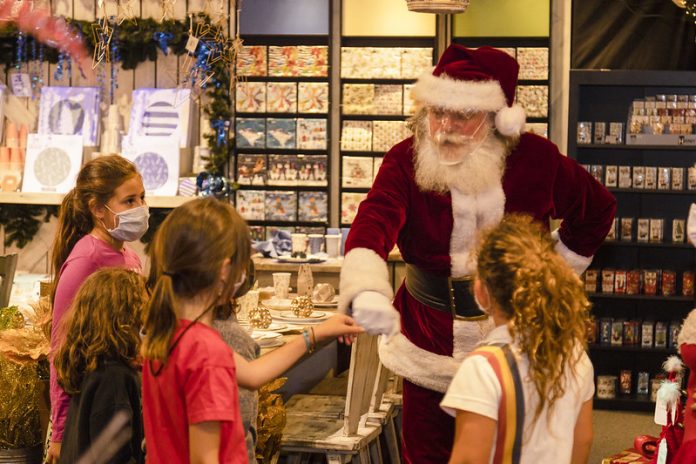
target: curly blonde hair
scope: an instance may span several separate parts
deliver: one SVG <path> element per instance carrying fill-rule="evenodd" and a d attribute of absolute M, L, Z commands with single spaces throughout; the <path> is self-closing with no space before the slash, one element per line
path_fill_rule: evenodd
<path fill-rule="evenodd" d="M 66 316 L 60 326 L 62 343 L 57 352 L 53 361 L 55 365 L 59 384 L 69 394 L 78 394 L 85 376 L 97 369 L 104 360 L 120 360 L 128 365 L 137 359 L 140 348 L 140 329 L 142 325 L 142 313 L 147 297 L 144 277 L 132 271 L 119 268 L 105 268 L 90 275 L 80 287 Z"/>
<path fill-rule="evenodd" d="M 547 404 L 550 412 L 554 404 L 565 392 L 566 385 L 562 380 L 566 367 L 574 371 L 582 353 L 579 347 L 586 347 L 586 328 L 589 321 L 590 304 L 586 296 L 580 279 L 560 255 L 556 253 L 550 234 L 528 216 L 512 215 L 505 217 L 501 223 L 484 236 L 478 254 L 478 277 L 485 286 L 493 300 L 509 320 L 510 332 L 518 347 L 529 358 L 529 376 L 539 396 L 539 400 L 534 417 L 535 422 Z"/>

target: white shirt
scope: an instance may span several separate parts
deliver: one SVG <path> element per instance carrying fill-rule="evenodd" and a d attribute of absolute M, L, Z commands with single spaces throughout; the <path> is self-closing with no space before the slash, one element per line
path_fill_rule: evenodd
<path fill-rule="evenodd" d="M 512 343 L 511 347 L 517 361 L 525 399 L 525 412 L 521 459 L 522 464 L 552 463 L 557 464 L 570 463 L 573 444 L 574 429 L 582 404 L 591 399 L 594 394 L 593 368 L 587 354 L 583 352 L 574 373 L 569 368 L 564 371 L 565 393 L 555 403 L 551 415 L 547 416 L 548 405 L 545 407 L 535 425 L 533 422 L 538 396 L 534 385 L 528 377 L 529 369 L 528 359 Z M 441 404 L 442 409 L 455 417 L 457 410 L 470 411 L 497 420 L 501 392 L 501 387 L 491 366 L 483 356 L 471 355 L 465 359 L 455 375 Z M 511 337 L 507 325 L 501 325 L 492 330 L 481 344 L 511 343 Z M 491 463 L 494 455 L 494 448 L 491 452 Z"/>

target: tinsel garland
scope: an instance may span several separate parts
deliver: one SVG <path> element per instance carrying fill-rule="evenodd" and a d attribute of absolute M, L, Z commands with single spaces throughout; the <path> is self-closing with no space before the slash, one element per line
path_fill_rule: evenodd
<path fill-rule="evenodd" d="M 189 36 L 189 19 L 183 20 L 167 19 L 163 21 L 147 18 L 138 18 L 137 23 L 127 20 L 117 28 L 117 40 L 119 44 L 119 56 L 123 70 L 135 69 L 138 64 L 147 61 L 157 61 L 160 44 L 155 38 L 157 33 L 167 35 L 169 52 L 182 56 L 186 51 L 185 47 Z M 5 246 L 16 244 L 20 249 L 29 243 L 38 231 L 41 224 L 40 215 L 46 223 L 52 215 L 57 215 L 57 207 L 1 204 L 0 209 L 0 224 L 5 228 Z M 214 82 L 207 85 L 205 92 L 210 101 L 204 110 L 211 121 L 228 120 L 232 117 L 231 82 L 232 78 L 230 64 L 224 60 L 218 60 L 209 67 L 214 74 Z M 206 136 L 209 148 L 206 170 L 213 175 L 224 175 L 231 152 L 231 143 L 220 143 L 216 134 Z M 0 60 L 4 61 L 6 70 L 15 61 L 18 30 L 13 25 L 0 30 Z M 93 22 L 69 19 L 70 24 L 81 31 L 91 52 L 95 46 L 92 30 Z M 44 55 L 46 60 L 52 63 L 59 63 L 59 54 L 57 50 L 46 48 Z M 199 13 L 195 19 L 214 28 L 221 26 L 211 23 L 207 15 Z M 164 217 L 159 217 L 151 227 L 153 232 Z M 232 137 L 229 133 L 225 137 Z"/>

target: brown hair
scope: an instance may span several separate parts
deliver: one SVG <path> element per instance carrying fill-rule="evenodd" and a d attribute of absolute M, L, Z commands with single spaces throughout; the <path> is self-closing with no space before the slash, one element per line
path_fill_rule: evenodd
<path fill-rule="evenodd" d="M 219 301 L 229 301 L 233 286 L 247 269 L 250 257 L 251 242 L 247 225 L 238 213 L 229 204 L 210 198 L 193 200 L 177 208 L 169 214 L 155 234 L 151 251 L 151 264 L 148 285 L 153 291 L 145 311 L 144 328 L 146 335 L 143 346 L 143 355 L 150 360 L 166 361 L 172 336 L 176 328 L 178 316 L 176 305 L 177 298 L 190 298 L 202 292 L 212 290 L 219 280 L 222 264 L 227 258 L 231 259 L 231 270 L 225 291 Z"/>
<path fill-rule="evenodd" d="M 116 360 L 131 363 L 138 356 L 140 345 L 140 332 L 142 309 L 147 299 L 144 277 L 132 271 L 119 268 L 105 268 L 94 273 L 87 278 L 78 291 L 66 316 L 61 323 L 62 343 L 57 352 L 54 359 L 59 384 L 69 394 L 79 394 L 82 382 L 85 376 L 96 369 L 105 359 Z"/>
<path fill-rule="evenodd" d="M 95 226 L 89 207 L 96 204 L 106 204 L 113 195 L 115 190 L 124 182 L 134 176 L 139 175 L 134 164 L 121 156 L 117 155 L 110 155 L 97 158 L 85 164 L 78 174 L 75 187 L 65 196 L 60 207 L 58 222 L 58 226 L 52 248 L 52 265 L 53 283 L 50 301 L 54 301 L 55 291 L 61 268 L 77 241 L 90 232 Z"/>
<path fill-rule="evenodd" d="M 554 251 L 554 244 L 549 233 L 527 216 L 513 215 L 507 217 L 484 237 L 478 253 L 478 276 L 489 292 L 490 296 L 511 322 L 509 326 L 511 334 L 516 343 L 529 360 L 529 376 L 539 396 L 539 401 L 535 414 L 535 421 L 548 403 L 550 413 L 555 402 L 564 394 L 566 385 L 562 380 L 566 367 L 574 369 L 586 344 L 585 332 L 589 318 L 589 303 L 579 278 L 561 256 Z"/>

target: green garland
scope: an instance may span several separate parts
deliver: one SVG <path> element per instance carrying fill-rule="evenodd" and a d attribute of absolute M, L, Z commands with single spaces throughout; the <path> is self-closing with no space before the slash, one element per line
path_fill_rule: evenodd
<path fill-rule="evenodd" d="M 173 38 L 168 43 L 170 52 L 178 56 L 187 53 L 185 48 L 189 35 L 189 20 L 167 20 L 160 22 L 153 19 L 138 19 L 136 21 L 127 21 L 117 27 L 122 69 L 126 70 L 135 69 L 138 64 L 147 61 L 157 61 L 159 47 L 153 37 L 156 32 L 171 33 Z M 43 206 L 0 204 L 0 223 L 5 229 L 5 246 L 16 244 L 20 249 L 30 242 L 39 229 L 42 221 L 47 223 L 52 215 L 57 215 L 58 206 Z M 204 93 L 211 99 L 209 104 L 204 111 L 211 121 L 219 120 L 230 121 L 232 114 L 231 87 L 232 78 L 231 65 L 222 59 L 212 64 L 211 69 L 215 76 L 215 81 L 209 83 Z M 232 150 L 232 134 L 227 132 L 225 143 L 219 143 L 216 133 L 206 136 L 210 154 L 206 159 L 206 170 L 214 175 L 225 175 Z M 15 61 L 17 30 L 13 25 L 0 30 L 0 59 L 5 63 L 6 72 Z M 95 46 L 92 30 L 93 22 L 71 19 L 67 21 L 81 32 L 91 53 Z M 149 235 L 143 240 L 146 244 L 167 213 L 163 211 L 154 213 Z M 57 63 L 58 55 L 57 50 L 46 48 L 45 59 L 52 63 Z M 198 23 L 211 24 L 208 15 L 198 13 L 195 18 Z M 213 35 L 220 30 L 220 26 L 212 25 Z M 231 39 L 226 38 L 228 45 L 232 45 Z M 79 72 L 76 68 L 72 72 Z"/>

